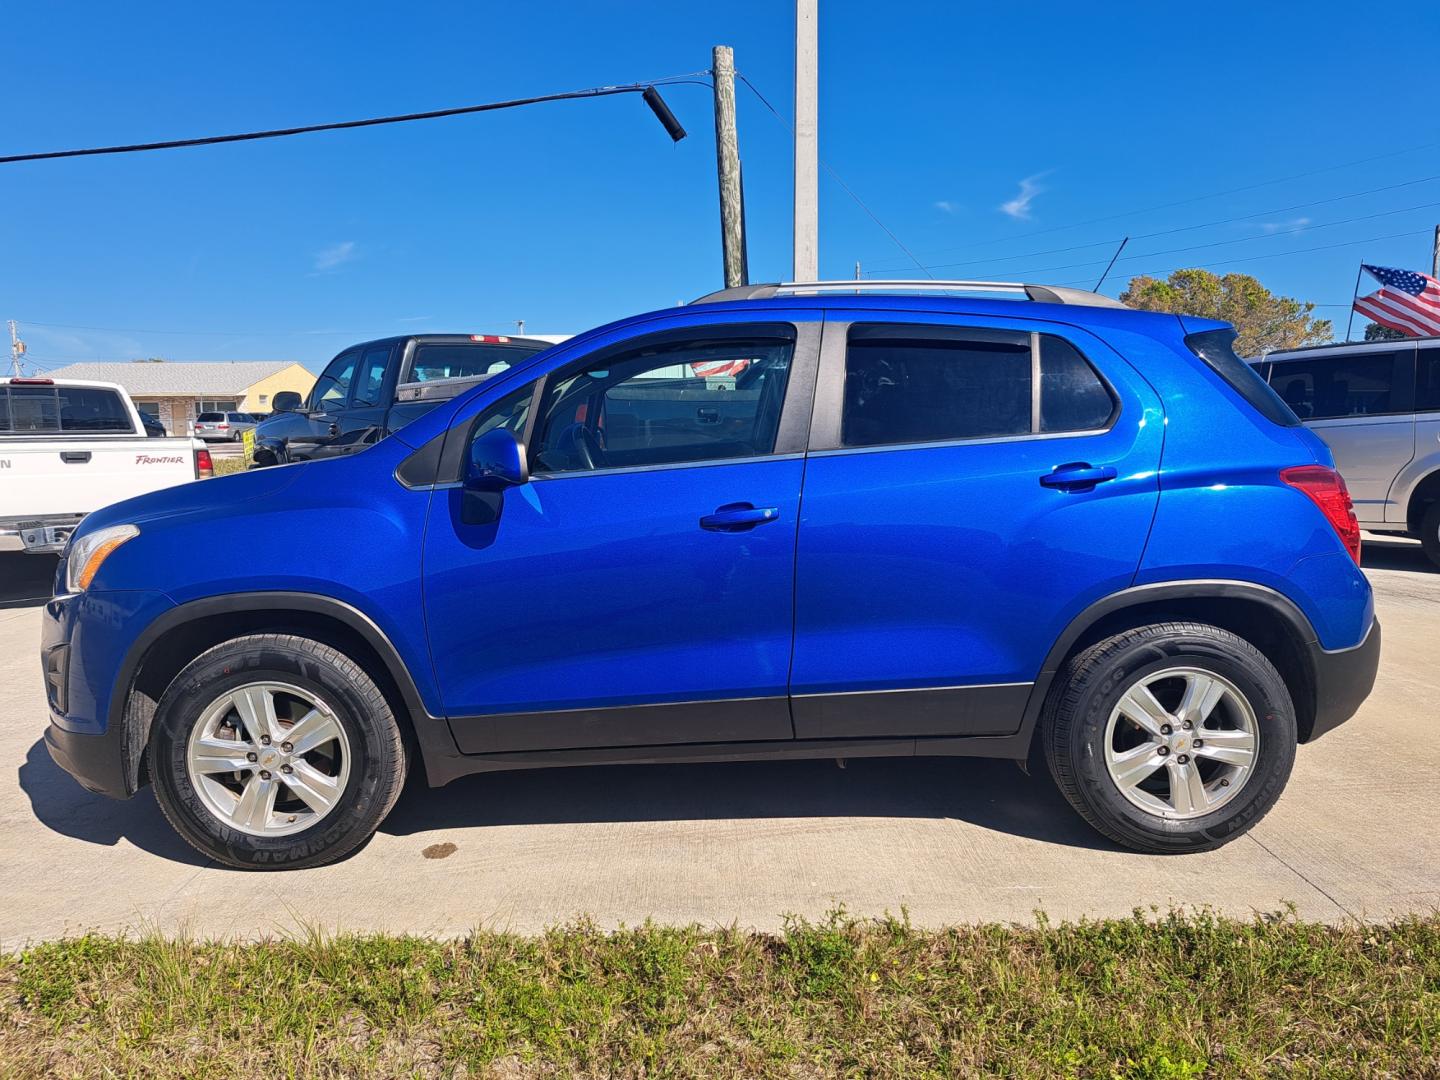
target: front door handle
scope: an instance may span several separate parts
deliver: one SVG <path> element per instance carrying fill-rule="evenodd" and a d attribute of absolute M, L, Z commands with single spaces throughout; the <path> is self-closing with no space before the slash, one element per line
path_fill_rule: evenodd
<path fill-rule="evenodd" d="M 714 513 L 702 517 L 699 522 L 701 528 L 712 531 L 731 532 L 747 531 L 765 523 L 780 519 L 778 507 L 764 507 L 758 508 L 749 503 L 733 503 L 719 507 Z"/>
<path fill-rule="evenodd" d="M 1091 491 L 1099 483 L 1115 479 L 1118 471 L 1112 466 L 1095 467 L 1083 462 L 1078 462 L 1056 466 L 1050 473 L 1040 476 L 1039 483 L 1048 488 L 1077 492 Z"/>

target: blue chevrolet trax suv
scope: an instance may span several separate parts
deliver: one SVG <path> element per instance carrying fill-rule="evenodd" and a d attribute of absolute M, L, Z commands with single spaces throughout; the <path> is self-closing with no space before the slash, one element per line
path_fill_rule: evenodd
<path fill-rule="evenodd" d="M 1281 794 L 1298 747 L 1352 716 L 1373 685 L 1381 642 L 1349 497 L 1326 448 L 1231 349 L 1232 329 L 1203 319 L 1131 310 L 1098 295 L 1030 284 L 824 282 L 745 287 L 607 325 L 524 360 L 359 453 L 203 481 L 128 500 L 88 515 L 70 539 L 45 616 L 41 664 L 49 697 L 49 753 L 88 789 L 124 799 L 151 783 L 164 815 L 191 844 L 220 863 L 243 868 L 311 867 L 345 857 L 377 830 L 415 765 L 433 786 L 483 771 L 614 763 L 951 755 L 1044 760 L 1074 810 L 1114 842 L 1152 853 L 1215 849 L 1255 825 Z"/>

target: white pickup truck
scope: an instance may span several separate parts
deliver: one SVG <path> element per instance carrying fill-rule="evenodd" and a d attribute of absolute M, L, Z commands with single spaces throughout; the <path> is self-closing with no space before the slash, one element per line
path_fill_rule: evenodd
<path fill-rule="evenodd" d="M 80 519 L 92 510 L 137 495 L 212 475 L 214 465 L 203 443 L 191 437 L 148 437 L 143 419 L 123 388 L 113 383 L 16 377 L 0 379 L 0 551 L 59 552 Z"/>

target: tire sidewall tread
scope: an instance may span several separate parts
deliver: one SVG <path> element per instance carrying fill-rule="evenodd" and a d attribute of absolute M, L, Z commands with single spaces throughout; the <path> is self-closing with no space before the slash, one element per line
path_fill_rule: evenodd
<path fill-rule="evenodd" d="M 1151 853 L 1199 852 L 1219 847 L 1253 827 L 1279 798 L 1293 767 L 1298 736 L 1293 704 L 1284 682 L 1272 664 L 1251 643 L 1228 631 L 1201 623 L 1171 622 L 1128 630 L 1095 643 L 1071 658 L 1062 670 L 1041 716 L 1041 738 L 1047 763 L 1060 791 L 1082 817 L 1105 836 L 1127 847 Z M 1115 786 L 1104 760 L 1103 741 L 1109 717 L 1123 690 L 1148 673 L 1171 666 L 1195 666 L 1214 671 L 1234 684 L 1254 710 L 1259 728 L 1259 755 L 1244 788 L 1218 810 L 1194 820 L 1170 820 L 1148 813 L 1128 801 Z"/>
<path fill-rule="evenodd" d="M 168 822 L 197 850 L 225 865 L 242 869 L 304 868 L 325 865 L 343 859 L 367 841 L 393 806 L 403 785 L 406 760 L 400 730 L 384 693 L 352 658 L 328 644 L 300 636 L 274 633 L 242 636 L 214 646 L 192 661 L 175 677 L 158 704 L 148 749 L 150 770 L 158 803 Z M 205 707 L 228 688 L 256 681 L 291 682 L 316 693 L 330 704 L 349 739 L 351 758 L 350 780 L 338 803 L 313 829 L 287 836 L 263 837 L 240 832 L 219 821 L 202 803 L 186 768 L 186 749 L 190 733 Z"/>

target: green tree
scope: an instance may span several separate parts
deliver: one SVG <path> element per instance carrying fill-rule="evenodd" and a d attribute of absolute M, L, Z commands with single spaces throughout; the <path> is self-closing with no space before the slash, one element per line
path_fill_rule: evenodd
<path fill-rule="evenodd" d="M 1365 328 L 1364 337 L 1365 342 L 1403 340 L 1410 336 L 1400 331 L 1375 322 L 1369 322 Z"/>
<path fill-rule="evenodd" d="M 1200 268 L 1173 271 L 1165 281 L 1142 275 L 1132 279 L 1119 299 L 1134 308 L 1217 319 L 1233 324 L 1238 333 L 1235 349 L 1241 356 L 1255 356 L 1263 352 L 1323 343 L 1332 338 L 1332 322 L 1313 317 L 1315 304 L 1273 294 L 1252 276 L 1241 274 L 1216 275 Z"/>

